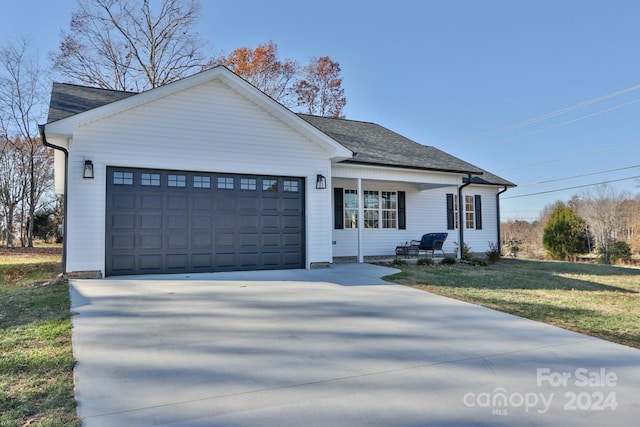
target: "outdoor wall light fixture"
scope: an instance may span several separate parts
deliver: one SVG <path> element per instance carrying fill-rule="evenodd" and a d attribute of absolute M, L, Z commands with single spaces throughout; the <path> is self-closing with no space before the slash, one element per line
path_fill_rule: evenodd
<path fill-rule="evenodd" d="M 83 178 L 93 179 L 94 177 L 94 166 L 91 160 L 85 160 L 83 170 Z"/>
<path fill-rule="evenodd" d="M 316 189 L 326 189 L 326 179 L 323 175 L 319 174 L 318 173 L 316 180 Z"/>

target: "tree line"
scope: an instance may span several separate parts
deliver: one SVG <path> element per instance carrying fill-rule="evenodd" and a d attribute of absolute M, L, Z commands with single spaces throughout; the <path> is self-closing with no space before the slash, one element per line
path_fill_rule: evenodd
<path fill-rule="evenodd" d="M 59 234 L 57 224 L 62 223 L 60 201 L 53 196 L 53 151 L 42 145 L 38 135 L 38 123 L 44 123 L 51 80 L 121 91 L 139 92 L 164 85 L 218 65 L 224 65 L 281 104 L 297 112 L 338 118 L 342 118 L 346 102 L 339 63 L 328 56 L 311 57 L 305 66 L 292 59 L 280 59 L 277 44 L 269 41 L 254 48 L 240 47 L 226 54 L 210 55 L 194 28 L 200 17 L 200 6 L 197 0 L 163 0 L 157 3 L 146 0 L 78 0 L 77 7 L 72 14 L 68 29 L 62 32 L 58 51 L 49 54 L 51 75 L 44 73 L 36 49 L 25 36 L 0 44 L 0 241 L 10 248 L 17 244 L 32 247 L 35 238 L 51 238 Z"/>
<path fill-rule="evenodd" d="M 545 207 L 539 219 L 531 222 L 518 220 L 510 221 L 501 224 L 502 245 L 505 251 L 513 256 L 523 255 L 532 258 L 549 258 L 559 260 L 573 260 L 580 256 L 598 257 L 605 263 L 613 263 L 630 260 L 634 253 L 640 253 L 640 192 L 633 195 L 627 192 L 619 192 L 605 184 L 579 195 L 574 195 L 568 202 L 558 201 Z"/>

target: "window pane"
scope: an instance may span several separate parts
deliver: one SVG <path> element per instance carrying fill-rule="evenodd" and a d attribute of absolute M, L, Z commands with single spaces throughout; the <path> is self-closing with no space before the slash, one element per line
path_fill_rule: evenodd
<path fill-rule="evenodd" d="M 131 172 L 124 172 L 114 171 L 113 178 L 113 184 L 116 185 L 133 185 L 133 173 Z"/>
<path fill-rule="evenodd" d="M 378 192 L 376 191 L 364 191 L 364 208 L 367 209 L 377 209 L 379 205 L 379 201 Z"/>
<path fill-rule="evenodd" d="M 474 208 L 475 206 L 474 201 L 474 197 L 470 195 L 465 195 L 465 218 L 466 228 L 473 229 L 475 224 L 474 217 Z"/>
<path fill-rule="evenodd" d="M 376 210 L 365 210 L 364 213 L 364 227 L 367 228 L 379 228 L 379 212 L 376 208 Z"/>
<path fill-rule="evenodd" d="M 208 176 L 194 176 L 193 179 L 193 187 L 196 188 L 211 188 L 211 178 Z"/>
<path fill-rule="evenodd" d="M 186 187 L 186 176 L 182 175 L 168 175 L 167 185 L 170 187 Z"/>
<path fill-rule="evenodd" d="M 389 228 L 393 229 L 397 227 L 397 221 L 396 223 L 397 214 L 395 210 L 387 210 L 383 211 L 383 228 Z"/>
<path fill-rule="evenodd" d="M 357 209 L 358 205 L 358 201 L 357 192 L 356 190 L 348 190 L 348 189 L 344 191 L 344 204 L 345 208 L 350 209 Z"/>
<path fill-rule="evenodd" d="M 234 179 L 231 177 L 218 177 L 217 180 L 217 188 L 220 189 L 234 189 Z"/>
<path fill-rule="evenodd" d="M 141 176 L 141 185 L 146 186 L 160 186 L 160 174 L 152 173 L 142 173 Z"/>
<path fill-rule="evenodd" d="M 241 178 L 240 183 L 240 188 L 243 190 L 256 190 L 257 188 L 257 180 L 253 178 Z"/>
<path fill-rule="evenodd" d="M 298 192 L 299 190 L 298 185 L 298 181 L 285 180 L 284 183 L 284 191 L 287 192 Z"/>
<path fill-rule="evenodd" d="M 382 192 L 382 208 L 385 209 L 396 209 L 397 207 L 397 193 L 395 192 Z"/>
<path fill-rule="evenodd" d="M 345 209 L 345 215 L 344 228 L 357 228 L 358 224 L 358 214 L 357 209 Z"/>
<path fill-rule="evenodd" d="M 263 191 L 277 191 L 278 189 L 278 180 L 276 179 L 263 179 L 262 182 L 262 187 Z"/>

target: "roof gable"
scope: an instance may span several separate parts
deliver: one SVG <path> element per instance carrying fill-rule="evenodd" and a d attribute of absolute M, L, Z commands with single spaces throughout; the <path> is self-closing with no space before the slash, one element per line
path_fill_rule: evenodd
<path fill-rule="evenodd" d="M 59 136 L 72 135 L 73 127 L 110 116 L 214 80 L 221 82 L 234 91 L 249 100 L 301 134 L 325 147 L 333 161 L 350 158 L 353 154 L 348 149 L 305 121 L 246 81 L 223 66 L 218 66 L 174 82 L 141 93 L 123 92 L 64 84 L 54 84 L 50 103 L 49 122 L 46 126 L 47 133 Z"/>

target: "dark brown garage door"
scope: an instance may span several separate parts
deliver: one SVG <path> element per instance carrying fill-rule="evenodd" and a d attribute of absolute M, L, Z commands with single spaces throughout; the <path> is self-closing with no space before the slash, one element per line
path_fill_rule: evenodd
<path fill-rule="evenodd" d="M 292 177 L 258 176 L 109 167 L 107 171 L 106 238 L 106 275 L 201 272 L 300 268 L 304 267 L 304 179 Z"/>

